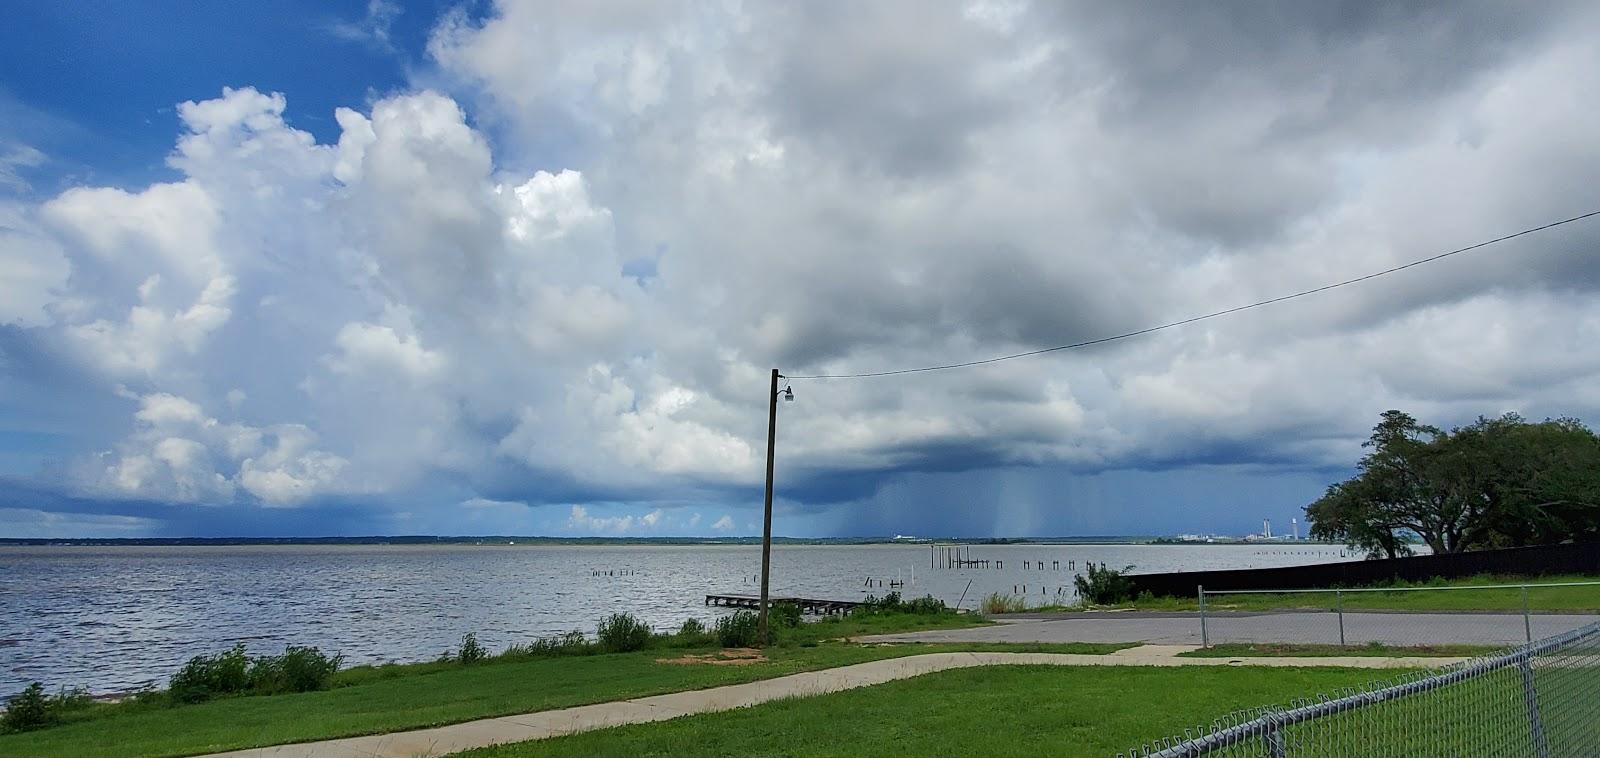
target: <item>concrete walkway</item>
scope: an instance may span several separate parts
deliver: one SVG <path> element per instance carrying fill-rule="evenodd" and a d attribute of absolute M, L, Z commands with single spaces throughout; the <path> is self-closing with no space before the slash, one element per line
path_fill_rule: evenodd
<path fill-rule="evenodd" d="M 862 637 L 859 642 L 992 642 L 1047 643 L 1135 641 L 1159 644 L 1201 644 L 1200 620 L 1197 613 L 1122 612 L 1023 614 L 996 625 Z M 1399 646 L 1462 644 L 1501 646 L 1524 644 L 1528 634 L 1522 613 L 1460 612 L 1346 612 L 1342 615 L 1346 644 L 1357 645 L 1373 642 Z M 1207 615 L 1209 642 L 1339 644 L 1340 619 L 1335 613 L 1286 611 L 1282 612 L 1222 612 Z M 1533 640 L 1580 628 L 1600 619 L 1596 614 L 1534 613 L 1528 621 Z"/>
<path fill-rule="evenodd" d="M 950 669 L 998 665 L 1106 666 L 1223 666 L 1392 668 L 1431 668 L 1461 661 L 1451 658 L 1330 657 L 1280 658 L 1178 658 L 1176 654 L 1196 648 L 1188 645 L 1148 645 L 1105 655 L 988 652 L 923 654 L 875 661 L 741 684 L 570 708 L 479 720 L 429 729 L 244 750 L 215 755 L 256 758 L 414 758 L 441 755 L 491 745 L 532 740 L 616 726 L 666 720 L 686 715 L 724 711 L 781 699 L 818 695 L 874 685 Z"/>

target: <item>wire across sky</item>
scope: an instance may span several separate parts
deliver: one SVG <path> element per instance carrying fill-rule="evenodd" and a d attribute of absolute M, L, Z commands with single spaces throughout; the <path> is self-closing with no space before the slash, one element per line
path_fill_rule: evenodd
<path fill-rule="evenodd" d="M 806 375 L 785 375 L 786 379 L 797 380 L 846 379 L 879 377 L 949 370 L 972 367 L 1097 345 L 1132 338 L 1303 297 L 1356 284 L 1527 235 L 1533 234 L 1600 215 L 1600 209 L 1592 211 L 1423 258 L 1390 268 L 1349 279 L 1242 305 L 1128 332 L 1073 343 L 974 360 L 883 371 L 852 373 L 837 373 Z"/>

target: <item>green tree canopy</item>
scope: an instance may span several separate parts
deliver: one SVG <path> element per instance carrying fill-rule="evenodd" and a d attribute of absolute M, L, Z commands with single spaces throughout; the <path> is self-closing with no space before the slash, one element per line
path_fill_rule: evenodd
<path fill-rule="evenodd" d="M 1367 449 L 1353 478 L 1330 486 L 1324 496 L 1305 508 L 1312 538 L 1343 541 L 1372 555 L 1393 557 L 1410 553 L 1406 540 L 1413 534 L 1437 553 L 1600 538 L 1600 437 L 1574 418 L 1531 423 L 1514 413 L 1495 418 L 1480 417 L 1475 423 L 1446 432 L 1421 423 L 1404 411 L 1386 411 L 1363 446 Z"/>

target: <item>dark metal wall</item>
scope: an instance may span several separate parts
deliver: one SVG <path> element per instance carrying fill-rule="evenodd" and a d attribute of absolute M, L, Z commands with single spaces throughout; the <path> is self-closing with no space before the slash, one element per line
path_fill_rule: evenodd
<path fill-rule="evenodd" d="M 1454 578 L 1483 574 L 1547 575 L 1554 574 L 1600 574 L 1600 542 L 1538 546 L 1392 559 L 1357 561 L 1274 568 L 1131 575 L 1135 593 L 1148 591 L 1156 595 L 1194 596 L 1200 584 L 1210 590 L 1326 588 L 1360 586 L 1400 579 L 1411 581 L 1424 581 L 1435 577 Z"/>

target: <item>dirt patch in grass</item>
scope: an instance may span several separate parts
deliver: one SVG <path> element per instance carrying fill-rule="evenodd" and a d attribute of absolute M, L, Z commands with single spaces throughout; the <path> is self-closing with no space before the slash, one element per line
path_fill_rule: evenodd
<path fill-rule="evenodd" d="M 768 660 L 764 654 L 759 650 L 748 648 L 733 648 L 707 654 L 692 654 L 674 658 L 666 658 L 656 659 L 656 663 L 674 665 L 694 665 L 698 664 L 739 666 L 761 663 Z"/>

